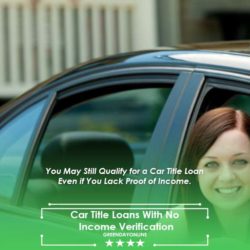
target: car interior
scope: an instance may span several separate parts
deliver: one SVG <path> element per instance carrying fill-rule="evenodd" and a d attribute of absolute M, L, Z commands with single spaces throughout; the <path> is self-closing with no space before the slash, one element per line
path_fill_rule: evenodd
<path fill-rule="evenodd" d="M 234 91 L 221 89 L 214 89 L 210 90 L 210 88 L 205 94 L 205 96 L 197 111 L 197 116 L 192 122 L 192 124 L 195 124 L 196 120 L 204 113 L 210 110 L 215 108 L 224 106 L 225 107 L 230 107 L 242 110 L 243 111 L 250 115 L 250 96 L 239 92 L 238 93 Z M 181 198 L 182 196 L 180 193 L 180 189 L 177 185 L 173 187 L 170 200 L 173 202 L 181 202 Z M 178 165 L 179 169 L 182 164 L 183 159 L 182 158 L 184 154 L 188 141 L 188 136 L 184 144 L 181 155 Z M 178 178 L 178 176 L 175 177 Z"/>
<path fill-rule="evenodd" d="M 72 202 L 91 203 L 96 202 L 127 203 L 131 202 L 135 186 L 134 184 L 124 185 L 104 184 L 86 185 L 86 178 L 101 179 L 103 183 L 107 175 L 103 174 L 83 174 L 78 177 L 68 174 L 62 174 L 63 170 L 68 168 L 81 170 L 82 172 L 86 169 L 98 169 L 103 168 L 107 169 L 122 168 L 127 170 L 131 168 L 136 169 L 140 168 L 145 153 L 153 130 L 162 106 L 165 102 L 165 97 L 161 100 L 158 95 L 162 96 L 162 91 L 157 92 L 156 100 L 149 98 L 142 98 L 141 94 L 153 93 L 149 88 L 144 90 L 134 90 L 116 94 L 119 98 L 112 97 L 110 100 L 105 96 L 93 101 L 79 104 L 52 116 L 38 149 L 28 182 L 26 191 L 23 202 L 24 205 L 39 208 L 47 206 L 49 202 Z M 67 179 L 77 179 L 78 185 L 65 183 L 62 185 L 58 183 L 58 178 L 62 178 L 67 183 Z M 126 174 L 126 176 L 114 175 L 106 179 L 116 179 L 128 177 L 135 180 L 138 176 Z M 61 171 L 60 174 L 51 175 L 45 172 L 49 168 Z M 85 178 L 85 183 L 79 184 L 81 178 Z M 169 91 L 163 94 L 168 95 Z"/>
<path fill-rule="evenodd" d="M 81 185 L 62 185 L 58 184 L 58 175 L 46 175 L 46 168 L 53 168 L 62 172 L 68 168 L 81 170 L 94 169 L 104 168 L 106 169 L 119 168 L 128 169 L 134 166 L 134 158 L 133 153 L 128 143 L 118 135 L 114 133 L 110 133 L 79 131 L 75 131 L 61 134 L 52 139 L 46 146 L 41 154 L 41 162 L 42 170 L 39 174 L 38 170 L 34 177 L 29 180 L 25 199 L 25 203 L 37 207 L 48 204 L 50 197 L 52 201 L 64 202 L 68 201 L 81 202 L 84 198 L 84 202 L 94 202 L 96 199 L 96 195 L 98 195 L 98 200 L 108 200 L 107 194 L 112 194 L 117 193 L 117 199 L 121 198 L 127 200 L 131 194 L 131 190 L 122 186 L 106 185 L 98 184 L 94 186 L 85 184 Z M 94 175 L 96 179 L 104 179 L 107 175 L 98 173 Z M 67 178 L 75 179 L 77 177 L 68 173 Z M 120 178 L 121 176 L 113 174 L 112 178 Z M 77 181 L 84 176 L 82 174 Z M 86 177 L 91 178 L 91 174 Z"/>
<path fill-rule="evenodd" d="M 142 160 L 147 148 L 147 141 L 141 139 L 136 141 L 130 141 L 130 137 L 125 136 L 119 131 L 112 131 L 90 130 L 80 130 L 75 127 L 71 129 L 66 126 L 65 130 L 60 129 L 60 125 L 63 121 L 55 116 L 55 120 L 59 121 L 54 127 L 53 123 L 53 119 L 50 125 L 53 129 L 53 133 L 49 133 L 52 129 L 48 128 L 42 141 L 34 163 L 24 199 L 24 205 L 35 207 L 39 208 L 43 206 L 47 206 L 48 202 L 85 202 L 90 203 L 96 201 L 97 196 L 99 201 L 112 202 L 131 202 L 135 185 L 104 185 L 100 184 L 94 185 L 75 185 L 67 184 L 62 185 L 58 184 L 58 175 L 51 175 L 46 174 L 46 169 L 51 168 L 62 171 L 66 168 L 79 169 L 82 171 L 87 168 L 91 168 L 98 169 L 103 167 L 107 169 L 118 168 L 123 168 L 127 169 L 131 168 L 138 169 L 141 167 Z M 207 93 L 199 110 L 198 116 L 210 109 L 220 106 L 230 106 L 242 109 L 250 113 L 249 107 L 250 97 L 246 95 L 236 94 L 232 91 L 218 90 L 212 90 Z M 95 174 L 94 177 L 102 180 L 107 176 Z M 75 176 L 69 174 L 63 177 L 75 179 Z M 92 177 L 91 175 L 81 175 L 77 181 L 81 178 Z M 67 119 L 72 118 L 75 122 L 74 118 L 66 113 Z M 112 178 L 117 178 L 122 177 L 113 175 Z M 136 178 L 136 176 L 130 175 L 129 178 Z"/>

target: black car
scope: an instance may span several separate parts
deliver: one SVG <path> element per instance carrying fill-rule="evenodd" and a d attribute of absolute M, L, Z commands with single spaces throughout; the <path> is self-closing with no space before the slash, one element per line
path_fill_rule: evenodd
<path fill-rule="evenodd" d="M 179 198 L 179 186 L 176 178 L 181 159 L 191 130 L 197 119 L 206 111 L 223 106 L 235 107 L 250 114 L 250 57 L 246 54 L 206 51 L 180 51 L 154 50 L 122 54 L 101 59 L 74 68 L 40 84 L 25 94 L 3 106 L 0 115 L 0 208 L 1 228 L 0 243 L 1 249 L 38 249 L 51 246 L 58 248 L 65 246 L 71 249 L 78 247 L 105 249 L 109 248 L 139 248 L 150 249 L 164 246 L 167 249 L 189 246 L 212 246 L 207 235 L 195 242 L 179 243 L 174 239 L 164 245 L 164 239 L 151 241 L 149 232 L 155 230 L 135 223 L 147 224 L 140 213 L 148 211 L 176 211 L 188 209 L 199 210 L 205 219 L 209 210 L 201 204 L 182 204 Z M 132 220 L 130 228 L 117 230 L 109 226 Z M 151 225 L 161 220 L 161 215 L 156 213 L 151 218 Z M 240 243 L 231 240 L 228 244 L 240 247 Z M 164 229 L 167 236 L 172 230 L 170 226 Z M 158 177 L 162 177 L 162 183 L 158 183 Z M 107 227 L 102 230 L 101 225 Z"/>

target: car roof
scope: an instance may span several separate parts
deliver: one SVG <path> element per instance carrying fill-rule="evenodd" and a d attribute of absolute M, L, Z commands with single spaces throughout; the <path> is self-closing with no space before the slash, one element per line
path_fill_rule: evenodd
<path fill-rule="evenodd" d="M 241 52 L 242 53 L 235 52 L 212 50 L 180 50 L 172 48 L 158 48 L 151 50 L 146 50 L 124 53 L 92 60 L 82 64 L 80 64 L 62 72 L 37 85 L 32 89 L 37 89 L 45 87 L 49 85 L 54 85 L 60 84 L 63 78 L 63 83 L 76 75 L 83 75 L 85 76 L 109 69 L 109 70 L 127 67 L 146 66 L 163 66 L 194 69 L 192 68 L 219 70 L 232 73 L 232 72 L 245 74 L 246 75 L 250 75 L 250 54 Z"/>
<path fill-rule="evenodd" d="M 174 67 L 197 68 L 204 69 L 208 68 L 211 69 L 245 74 L 246 75 L 250 75 L 250 56 L 248 53 L 240 52 L 233 52 L 221 50 L 183 50 L 159 48 L 159 49 L 139 51 L 120 54 L 99 59 L 96 59 L 86 63 L 76 66 L 65 73 L 59 76 L 56 80 L 73 75 L 73 74 L 82 72 L 87 75 L 98 71 L 104 68 L 113 69 L 122 67 L 145 66 L 170 66 Z"/>
<path fill-rule="evenodd" d="M 81 65 L 74 69 L 71 73 L 76 71 L 83 70 L 87 70 L 96 67 L 111 65 L 125 64 L 129 65 L 138 64 L 169 64 L 183 66 L 199 67 L 204 65 L 215 68 L 222 67 L 226 72 L 227 70 L 231 71 L 231 68 L 235 68 L 236 71 L 242 70 L 243 71 L 248 71 L 250 74 L 250 56 L 248 53 L 240 52 L 233 52 L 221 50 L 180 50 L 159 48 L 154 50 L 141 51 L 125 53 L 112 56 L 101 59 L 93 60 L 92 62 Z"/>
<path fill-rule="evenodd" d="M 100 59 L 96 59 L 86 63 L 78 65 L 59 74 L 54 76 L 47 80 L 39 84 L 27 92 L 17 99 L 19 104 L 23 100 L 29 98 L 34 95 L 38 95 L 40 93 L 59 86 L 75 78 L 85 76 L 92 75 L 106 70 L 110 70 L 122 68 L 141 67 L 151 67 L 158 66 L 182 69 L 198 69 L 203 70 L 207 69 L 233 73 L 239 73 L 247 75 L 250 75 L 250 55 L 243 53 L 239 53 L 223 51 L 201 50 L 183 50 L 160 48 L 158 49 L 132 52 L 119 54 L 112 56 L 105 57 Z M 9 104 L 3 106 L 13 106 Z"/>
<path fill-rule="evenodd" d="M 245 53 L 240 53 L 224 51 L 200 50 L 184 50 L 166 49 L 158 48 L 160 49 L 138 51 L 119 54 L 97 59 L 78 65 L 59 74 L 38 85 L 38 88 L 51 88 L 71 80 L 71 79 L 76 77 L 93 75 L 100 72 L 122 68 L 141 67 L 155 67 L 159 66 L 164 67 L 174 67 L 179 69 L 183 68 L 188 69 L 207 69 L 234 73 L 238 73 L 250 76 L 250 55 Z"/>

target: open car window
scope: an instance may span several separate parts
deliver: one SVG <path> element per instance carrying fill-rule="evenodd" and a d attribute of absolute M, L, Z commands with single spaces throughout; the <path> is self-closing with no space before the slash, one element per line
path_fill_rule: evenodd
<path fill-rule="evenodd" d="M 209 213 L 209 220 L 203 219 L 190 211 L 185 211 L 189 233 L 195 237 L 201 237 L 208 233 L 211 240 L 220 237 L 227 237 L 241 241 L 245 241 L 243 234 L 248 233 L 249 235 L 249 230 L 245 232 L 241 224 L 237 225 L 234 235 L 228 234 L 228 227 L 230 219 L 223 216 L 229 211 L 239 215 L 237 219 L 249 222 L 249 211 L 242 212 L 241 208 L 245 206 L 249 208 L 249 178 L 250 174 L 249 157 L 249 126 L 250 102 L 250 95 L 247 85 L 243 88 L 245 82 L 239 82 L 228 80 L 220 80 L 208 78 L 198 103 L 193 113 L 185 142 L 182 149 L 182 154 L 178 166 L 179 173 L 175 175 L 176 180 L 186 178 L 189 185 L 173 187 L 171 201 L 186 204 L 195 203 L 206 208 Z M 247 190 L 244 197 L 240 191 L 243 186 Z M 242 199 L 242 203 L 237 203 L 237 199 Z M 243 185 L 240 188 L 235 183 Z"/>

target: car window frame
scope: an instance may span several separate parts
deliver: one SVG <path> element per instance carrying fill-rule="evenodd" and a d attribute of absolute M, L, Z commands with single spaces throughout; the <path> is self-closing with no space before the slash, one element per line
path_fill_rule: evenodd
<path fill-rule="evenodd" d="M 111 94 L 123 91 L 142 88 L 171 87 L 175 84 L 179 76 L 178 71 L 172 71 L 156 68 L 152 69 L 149 73 L 145 74 L 145 67 L 144 70 L 140 69 L 139 71 L 130 70 L 134 72 L 129 75 L 127 69 L 123 71 L 119 70 L 117 75 L 112 75 L 110 71 L 104 78 L 98 79 L 94 82 L 93 81 L 87 82 L 83 82 L 82 77 L 73 85 L 69 83 L 69 87 L 51 90 L 51 99 L 50 97 L 51 104 L 49 105 L 40 128 L 38 129 L 36 138 L 33 142 L 33 147 L 28 160 L 25 173 L 22 175 L 26 176 L 20 180 L 15 201 L 18 205 L 22 205 L 23 200 L 28 181 L 36 155 L 44 133 L 51 117 L 58 111 L 57 106 L 64 102 L 68 103 L 70 97 L 73 101 L 70 106 L 71 107 L 79 103 L 90 100 L 99 96 L 104 96 L 104 94 Z M 82 97 L 79 101 L 76 97 L 78 95 Z M 151 74 L 152 79 L 148 78 Z M 111 77 L 113 81 L 109 81 Z M 127 73 L 124 75 L 120 73 Z M 100 92 L 101 90 L 105 92 Z"/>
<path fill-rule="evenodd" d="M 19 192 L 22 191 L 19 188 L 21 180 L 24 177 L 25 173 L 25 169 L 28 161 L 29 161 L 31 149 L 34 142 L 36 140 L 37 134 L 41 125 L 41 121 L 43 120 L 50 102 L 50 95 L 47 93 L 36 96 L 32 99 L 29 99 L 20 104 L 18 103 L 9 109 L 8 109 L 2 114 L 1 115 L 0 128 L 4 127 L 6 125 L 31 107 L 42 101 L 44 101 L 43 107 L 34 127 L 33 131 L 26 150 L 25 151 L 20 169 L 19 169 L 15 185 L 12 196 L 8 199 L 4 199 L 4 203 L 0 203 L 1 207 L 7 205 L 7 206 L 12 205 L 18 205 L 18 201 L 17 197 L 19 196 Z"/>
<path fill-rule="evenodd" d="M 218 90 L 235 91 L 235 93 L 242 94 L 246 95 L 246 94 L 250 96 L 250 85 L 249 83 L 250 77 L 245 75 L 237 74 L 226 72 L 221 72 L 211 71 L 211 69 L 208 73 L 205 69 L 196 71 L 204 74 L 204 80 L 203 87 L 198 98 L 197 103 L 194 107 L 192 114 L 190 118 L 189 124 L 183 139 L 183 142 L 181 146 L 180 153 L 179 158 L 178 156 L 176 167 L 179 168 L 182 162 L 183 155 L 185 151 L 190 133 L 192 128 L 196 122 L 200 113 L 200 109 L 203 104 L 204 99 L 209 92 L 216 89 Z M 177 197 L 179 193 L 179 187 L 173 187 L 169 195 L 168 202 L 175 202 L 179 199 Z M 177 178 L 174 175 L 173 178 Z"/>
<path fill-rule="evenodd" d="M 196 121 L 204 99 L 208 92 L 215 89 L 230 91 L 233 91 L 244 94 L 249 94 L 250 96 L 250 86 L 249 82 L 250 78 L 242 76 L 241 78 L 237 77 L 237 78 L 233 77 L 225 72 L 226 73 L 216 74 L 204 74 L 205 79 L 204 80 L 204 85 L 199 97 L 193 111 L 192 117 L 190 118 L 190 122 L 188 130 L 186 134 L 186 138 L 188 135 L 191 129 L 194 125 Z M 213 81 L 217 81 L 219 79 L 220 83 Z M 186 141 L 187 139 L 188 138 L 183 139 Z M 235 85 L 236 82 L 238 86 Z M 248 90 L 247 92 L 245 91 Z"/>
<path fill-rule="evenodd" d="M 42 95 L 38 97 L 31 101 L 29 101 L 22 106 L 17 112 L 14 112 L 14 117 L 12 117 L 12 119 L 17 116 L 22 112 L 23 112 L 30 107 L 35 104 L 42 100 L 45 100 L 45 103 L 41 113 L 37 121 L 28 146 L 27 147 L 26 153 L 24 156 L 21 168 L 20 168 L 15 187 L 10 202 L 10 204 L 15 205 L 20 205 L 20 201 L 23 196 L 23 184 L 27 178 L 27 170 L 29 166 L 32 159 L 33 154 L 33 150 L 35 146 L 37 140 L 40 136 L 44 128 L 44 122 L 47 118 L 49 114 L 55 100 L 56 96 L 54 93 L 47 93 L 49 94 Z"/>
<path fill-rule="evenodd" d="M 176 91 L 175 96 L 172 96 L 174 100 L 178 100 L 173 105 L 178 105 L 175 111 L 172 107 L 171 100 L 167 101 L 162 111 L 161 117 L 159 118 L 152 136 L 149 148 L 144 159 L 146 161 L 142 164 L 142 168 L 146 168 L 148 169 L 152 167 L 161 168 L 171 167 L 174 168 L 177 166 L 179 156 L 181 148 L 190 119 L 192 113 L 199 96 L 202 91 L 204 80 L 204 74 L 191 71 L 182 71 L 175 85 Z M 170 201 L 170 195 L 172 191 L 172 186 L 168 189 L 163 185 L 159 186 L 153 185 L 148 188 L 147 194 L 143 190 L 139 188 L 136 193 L 134 199 L 137 202 L 164 203 Z M 172 122 L 169 127 L 164 126 L 166 122 L 164 116 L 166 117 L 170 114 L 172 117 Z M 184 112 L 183 109 L 183 105 L 186 99 L 188 102 L 184 107 Z M 179 126 L 176 126 L 176 121 L 180 122 Z M 179 94 L 180 90 L 183 93 Z M 173 175 L 168 177 L 173 178 Z"/>

